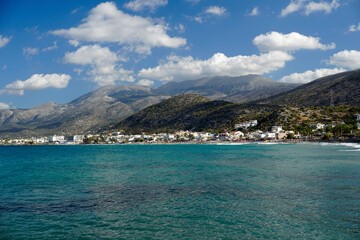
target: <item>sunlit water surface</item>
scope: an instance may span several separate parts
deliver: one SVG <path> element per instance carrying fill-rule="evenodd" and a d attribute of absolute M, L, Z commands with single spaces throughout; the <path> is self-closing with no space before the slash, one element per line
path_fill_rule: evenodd
<path fill-rule="evenodd" d="M 248 144 L 244 145 L 143 145 L 89 146 L 13 146 L 0 147 L 0 239 L 152 239 L 297 239 L 360 239 L 360 152 L 360 148 L 349 145 L 299 144 L 280 144 L 272 145 Z"/>

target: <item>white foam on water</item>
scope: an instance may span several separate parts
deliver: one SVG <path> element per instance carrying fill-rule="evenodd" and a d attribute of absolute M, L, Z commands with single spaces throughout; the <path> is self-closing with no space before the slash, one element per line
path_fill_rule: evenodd
<path fill-rule="evenodd" d="M 215 145 L 246 145 L 250 143 L 248 143 L 218 143 Z"/>
<path fill-rule="evenodd" d="M 279 143 L 271 142 L 265 143 L 267 142 L 260 143 L 262 142 L 258 142 L 255 144 L 266 145 L 272 145 L 281 144 Z"/>

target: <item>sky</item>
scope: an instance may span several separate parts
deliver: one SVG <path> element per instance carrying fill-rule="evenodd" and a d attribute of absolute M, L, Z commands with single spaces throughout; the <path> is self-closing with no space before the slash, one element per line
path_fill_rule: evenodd
<path fill-rule="evenodd" d="M 30 108 L 50 101 L 62 104 L 69 102 L 86 93 L 106 85 L 135 84 L 156 87 L 171 81 L 177 82 L 211 76 L 238 76 L 250 74 L 259 74 L 277 81 L 295 83 L 306 83 L 323 76 L 360 68 L 360 0 L 253 0 L 249 1 L 231 0 L 128 0 L 124 1 L 68 0 L 0 0 L 0 109 Z"/>

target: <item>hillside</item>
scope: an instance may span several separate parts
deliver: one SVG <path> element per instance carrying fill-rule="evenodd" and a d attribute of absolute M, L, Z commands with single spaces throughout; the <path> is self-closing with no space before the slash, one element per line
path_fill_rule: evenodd
<path fill-rule="evenodd" d="M 178 130 L 189 130 L 198 131 L 213 130 L 220 131 L 224 129 L 231 129 L 240 116 L 244 114 L 250 115 L 251 114 L 267 114 L 278 108 L 277 106 L 258 105 L 236 104 L 225 101 L 218 100 L 212 101 L 210 99 L 194 94 L 183 94 L 169 99 L 150 107 L 144 109 L 120 122 L 112 127 L 112 130 L 119 129 L 125 130 L 130 133 L 151 132 L 172 132 Z"/>
<path fill-rule="evenodd" d="M 356 105 L 360 105 L 360 70 L 353 71 L 350 71 L 328 76 L 318 79 L 289 91 L 268 98 L 255 101 L 255 103 L 280 105 L 285 106 L 328 106 L 335 105 L 333 106 L 350 105 L 354 106 Z"/>
<path fill-rule="evenodd" d="M 221 99 L 236 102 L 242 102 L 285 91 L 293 88 L 297 85 L 281 83 L 272 80 L 258 75 L 249 75 L 240 77 L 214 77 L 174 83 L 168 83 L 160 87 L 155 88 L 133 85 L 111 86 L 106 86 L 84 95 L 67 104 L 60 105 L 52 102 L 43 104 L 30 109 L 22 109 L 0 110 L 0 136 L 4 137 L 25 136 L 35 136 L 57 134 L 76 134 L 89 132 L 95 132 L 104 129 L 137 112 L 142 109 L 162 101 L 172 96 L 184 93 L 195 93 L 215 99 Z"/>
<path fill-rule="evenodd" d="M 84 95 L 67 104 L 60 105 L 51 102 L 28 109 L 0 110 L 0 134 L 3 136 L 37 136 L 45 134 L 73 134 L 82 133 L 88 131 L 96 131 L 106 128 L 122 119 L 123 119 L 146 107 L 154 104 L 168 98 L 170 96 L 154 96 L 149 87 L 135 86 L 107 86 L 90 93 Z"/>
<path fill-rule="evenodd" d="M 180 82 L 170 82 L 154 90 L 154 92 L 163 95 L 175 95 L 187 93 L 198 94 L 209 98 L 213 100 L 223 100 L 240 103 L 266 97 L 290 90 L 300 85 L 301 84 L 292 84 L 275 81 L 259 75 L 250 74 L 250 75 L 235 77 L 220 76 L 214 77 L 207 77 L 196 80 L 191 80 Z"/>

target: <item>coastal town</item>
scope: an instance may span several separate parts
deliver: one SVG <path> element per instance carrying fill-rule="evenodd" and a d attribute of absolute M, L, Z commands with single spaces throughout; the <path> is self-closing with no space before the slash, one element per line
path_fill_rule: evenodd
<path fill-rule="evenodd" d="M 258 124 L 258 120 L 251 120 L 242 122 L 235 124 L 232 130 L 219 133 L 209 132 L 196 132 L 185 130 L 177 131 L 173 133 L 163 133 L 149 134 L 144 132 L 140 134 L 127 134 L 122 130 L 114 132 L 104 132 L 100 134 L 68 135 L 56 135 L 39 137 L 21 138 L 8 139 L 6 138 L 0 139 L 0 145 L 48 145 L 57 144 L 66 145 L 89 144 L 140 144 L 145 143 L 149 144 L 174 143 L 209 143 L 238 142 L 264 142 L 280 142 L 289 141 L 293 142 L 302 141 L 359 141 L 360 137 L 360 114 L 355 114 L 356 124 L 352 129 L 346 128 L 346 124 L 342 122 L 334 124 L 325 124 L 321 123 L 309 124 L 307 133 L 286 129 L 281 126 L 272 126 L 269 131 L 262 131 L 257 128 Z"/>

